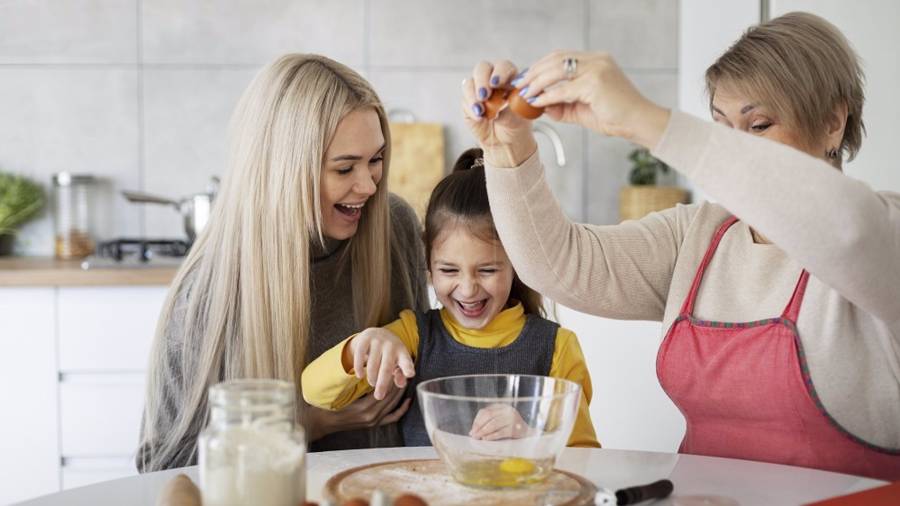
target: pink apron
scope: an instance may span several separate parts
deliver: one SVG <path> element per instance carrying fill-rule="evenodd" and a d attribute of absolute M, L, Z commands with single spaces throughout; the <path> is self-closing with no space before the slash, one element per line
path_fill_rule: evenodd
<path fill-rule="evenodd" d="M 684 453 L 745 459 L 822 469 L 892 481 L 900 479 L 900 450 L 880 448 L 855 437 L 837 423 L 823 408 L 811 380 L 796 326 L 796 322 L 809 276 L 804 270 L 786 307 L 780 316 L 760 321 L 741 323 L 702 321 L 693 317 L 693 308 L 704 273 L 723 235 L 738 220 L 732 216 L 717 230 L 699 267 L 679 315 L 670 328 L 660 348 L 657 359 L 657 374 L 663 388 L 686 418 L 687 428 L 680 450 Z"/>

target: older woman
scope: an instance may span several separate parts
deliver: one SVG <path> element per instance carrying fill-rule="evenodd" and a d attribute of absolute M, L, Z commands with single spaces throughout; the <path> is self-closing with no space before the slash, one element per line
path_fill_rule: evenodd
<path fill-rule="evenodd" d="M 862 72 L 850 45 L 834 26 L 811 14 L 791 13 L 750 29 L 708 69 L 706 78 L 714 124 L 658 106 L 640 95 L 608 54 L 557 52 L 545 57 L 519 76 L 510 62 L 480 63 L 464 84 L 464 109 L 471 127 L 484 148 L 491 205 L 501 237 L 521 280 L 562 304 L 603 317 L 662 321 L 665 332 L 656 359 L 661 384 L 688 421 L 681 452 L 749 459 L 819 468 L 893 480 L 900 476 L 900 194 L 875 191 L 841 172 L 842 159 L 856 155 L 862 139 Z M 534 106 L 546 107 L 548 116 L 646 146 L 717 201 L 678 207 L 614 226 L 578 225 L 567 220 L 549 190 L 528 122 L 505 111 L 494 121 L 482 120 L 484 91 L 511 81 Z"/>
<path fill-rule="evenodd" d="M 197 436 L 207 420 L 206 391 L 210 385 L 226 379 L 251 377 L 284 379 L 298 384 L 304 365 L 348 335 L 393 320 L 402 308 L 427 308 L 424 255 L 418 221 L 412 209 L 386 189 L 390 152 L 390 139 L 385 112 L 374 90 L 360 75 L 338 62 L 316 55 L 289 54 L 264 68 L 242 96 L 232 119 L 230 166 L 210 221 L 197 240 L 174 281 L 162 311 L 152 353 L 138 467 L 144 472 L 195 463 Z M 396 390 L 380 402 L 369 395 L 338 412 L 307 408 L 304 422 L 314 450 L 402 445 L 395 423 L 405 412 L 410 401 L 399 404 L 402 390 Z"/>

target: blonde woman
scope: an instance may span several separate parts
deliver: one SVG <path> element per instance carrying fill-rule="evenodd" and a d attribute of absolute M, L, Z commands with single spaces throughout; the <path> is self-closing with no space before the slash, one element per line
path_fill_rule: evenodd
<path fill-rule="evenodd" d="M 385 112 L 372 87 L 352 69 L 319 55 L 287 54 L 262 70 L 244 93 L 232 118 L 229 168 L 211 218 L 176 276 L 161 314 L 152 352 L 138 466 L 144 472 L 188 465 L 196 461 L 196 439 L 207 418 L 206 393 L 210 385 L 229 378 L 278 378 L 298 383 L 304 365 L 348 335 L 372 326 L 385 325 L 406 307 L 427 308 L 424 255 L 417 218 L 410 207 L 388 193 L 386 186 L 390 156 L 390 138 Z M 402 444 L 395 423 L 408 409 L 408 400 L 399 406 L 399 389 L 380 402 L 369 396 L 336 413 L 312 408 L 301 410 L 313 449 L 337 449 Z"/>
<path fill-rule="evenodd" d="M 828 22 L 811 14 L 791 13 L 750 29 L 706 71 L 713 123 L 662 108 L 641 96 L 608 54 L 561 52 L 542 58 L 520 77 L 510 62 L 480 63 L 464 87 L 465 113 L 485 152 L 487 185 L 497 230 L 522 281 L 562 304 L 604 317 L 664 322 L 657 360 L 658 380 L 688 421 L 681 452 L 756 460 L 818 468 L 890 480 L 900 477 L 900 194 L 875 191 L 841 172 L 842 160 L 858 153 L 864 131 L 862 73 L 857 58 L 842 34 Z M 482 121 L 478 88 L 490 89 L 493 77 L 497 86 L 512 81 L 535 106 L 545 107 L 551 119 L 576 123 L 603 134 L 622 137 L 649 148 L 718 202 L 681 206 L 615 226 L 574 225 L 565 217 L 548 188 L 529 123 L 505 112 L 494 122 Z"/>

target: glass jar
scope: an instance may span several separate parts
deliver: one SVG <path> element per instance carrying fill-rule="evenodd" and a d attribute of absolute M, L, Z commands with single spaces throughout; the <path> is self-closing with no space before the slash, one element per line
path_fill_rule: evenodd
<path fill-rule="evenodd" d="M 227 381 L 210 387 L 208 396 L 209 410 L 209 423 L 199 436 L 199 474 L 204 506 L 296 506 L 305 500 L 305 463 L 306 445 L 303 431 L 295 422 L 295 405 L 296 391 L 292 383 L 276 380 L 248 379 Z"/>
<path fill-rule="evenodd" d="M 91 236 L 92 231 L 90 222 L 92 191 L 95 179 L 89 175 L 74 175 L 67 172 L 61 172 L 53 175 L 55 226 L 55 256 L 60 259 L 74 259 L 86 257 L 94 252 L 95 244 Z"/>

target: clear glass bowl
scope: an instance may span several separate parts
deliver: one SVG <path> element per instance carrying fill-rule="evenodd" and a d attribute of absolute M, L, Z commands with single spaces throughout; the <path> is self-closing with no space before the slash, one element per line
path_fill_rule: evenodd
<path fill-rule="evenodd" d="M 579 384 L 566 380 L 541 376 L 517 375 L 467 375 L 441 378 L 422 382 L 417 388 L 418 398 L 428 434 L 437 452 L 455 480 L 465 485 L 482 488 L 505 488 L 522 487 L 542 481 L 551 473 L 557 458 L 566 445 L 576 418 L 581 388 Z"/>

